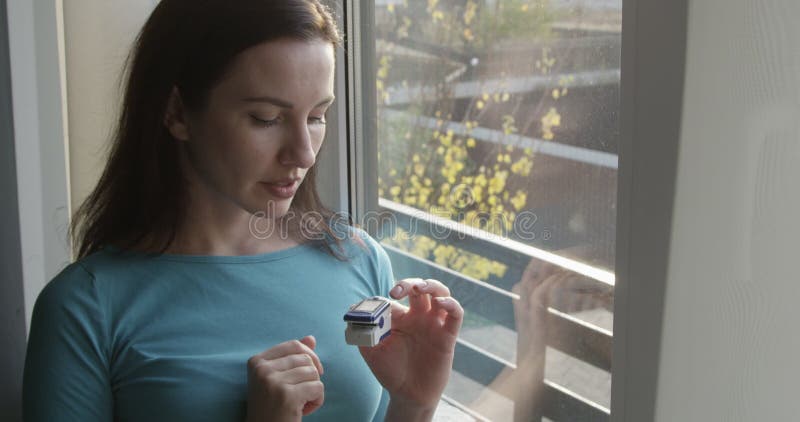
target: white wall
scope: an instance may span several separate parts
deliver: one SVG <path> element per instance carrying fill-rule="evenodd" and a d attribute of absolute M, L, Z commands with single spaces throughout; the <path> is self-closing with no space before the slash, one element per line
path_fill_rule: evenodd
<path fill-rule="evenodd" d="M 104 167 L 108 143 L 121 100 L 120 78 L 122 67 L 136 35 L 157 2 L 153 0 L 83 0 L 64 2 L 64 28 L 70 146 L 70 173 L 73 211 L 79 206 L 94 187 Z"/>
<path fill-rule="evenodd" d="M 72 208 L 76 210 L 94 187 L 104 167 L 108 144 L 118 111 L 122 93 L 120 76 L 123 64 L 137 34 L 156 4 L 157 0 L 84 0 L 64 3 L 64 16 L 70 146 L 69 150 Z M 343 121 L 345 96 L 343 92 L 337 95 L 339 100 L 329 116 L 329 138 L 321 154 L 318 182 L 323 200 L 337 211 L 346 206 L 347 187 L 341 184 L 346 181 L 346 167 L 338 165 L 346 150 L 343 137 L 346 133 Z M 337 69 L 337 83 L 343 91 L 343 69 Z M 339 61 L 343 58 L 340 50 Z"/>
<path fill-rule="evenodd" d="M 800 3 L 796 0 L 690 0 L 686 77 L 670 257 L 665 304 L 656 411 L 657 421 L 772 421 L 797 420 L 800 404 L 796 397 L 800 380 L 800 338 L 796 324 L 800 317 L 800 273 L 793 263 L 800 261 L 800 61 Z"/>

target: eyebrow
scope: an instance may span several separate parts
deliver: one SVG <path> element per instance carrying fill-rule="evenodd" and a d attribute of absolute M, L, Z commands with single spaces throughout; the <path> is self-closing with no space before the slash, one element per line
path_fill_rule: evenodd
<path fill-rule="evenodd" d="M 278 98 L 267 96 L 259 96 L 257 97 L 248 97 L 243 99 L 243 101 L 248 102 L 264 102 L 272 104 L 284 108 L 291 109 L 295 106 L 292 103 Z M 325 99 L 313 107 L 315 108 L 330 104 L 334 101 L 335 97 L 331 96 Z"/>

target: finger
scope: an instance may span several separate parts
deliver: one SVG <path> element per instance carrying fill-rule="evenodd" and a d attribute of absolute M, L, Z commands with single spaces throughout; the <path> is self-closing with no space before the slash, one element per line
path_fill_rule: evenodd
<path fill-rule="evenodd" d="M 267 360 L 273 360 L 288 355 L 301 353 L 310 355 L 316 367 L 320 374 L 324 374 L 324 370 L 321 361 L 314 351 L 307 345 L 298 340 L 291 340 L 279 344 L 265 351 L 258 355 L 261 358 Z"/>
<path fill-rule="evenodd" d="M 448 311 L 440 306 L 439 302 L 435 296 L 431 301 L 431 309 L 430 313 L 435 316 L 440 325 L 443 325 L 447 315 Z"/>
<path fill-rule="evenodd" d="M 316 346 L 316 340 L 314 336 L 310 335 L 308 335 L 299 340 L 301 341 L 300 342 L 306 345 L 311 349 L 314 350 Z"/>
<path fill-rule="evenodd" d="M 574 274 L 568 271 L 564 271 L 557 274 L 552 277 L 555 281 L 549 290 L 549 294 L 547 298 L 547 306 L 557 309 L 563 310 L 569 307 L 568 302 L 572 293 L 569 287 Z"/>
<path fill-rule="evenodd" d="M 391 313 L 394 320 L 395 317 L 401 317 L 407 313 L 408 313 L 409 309 L 410 308 L 398 302 L 394 302 L 390 302 L 391 309 Z"/>
<path fill-rule="evenodd" d="M 459 302 L 452 297 L 436 297 L 433 299 L 437 304 L 438 307 L 447 311 L 447 315 L 444 321 L 443 327 L 445 331 L 455 336 L 458 334 L 463 321 L 464 311 Z"/>
<path fill-rule="evenodd" d="M 450 292 L 449 288 L 439 281 L 435 279 L 407 278 L 397 282 L 396 286 L 391 290 L 390 294 L 393 298 L 398 299 L 415 292 L 420 293 L 426 293 L 435 296 L 450 296 Z"/>
<path fill-rule="evenodd" d="M 415 283 L 409 294 L 409 306 L 411 310 L 416 312 L 427 313 L 431 308 L 430 295 L 422 291 L 427 287 L 427 282 L 422 279 L 419 283 Z"/>
<path fill-rule="evenodd" d="M 560 278 L 559 274 L 550 276 L 534 288 L 528 291 L 526 295 L 520 298 L 520 310 L 521 314 L 517 318 L 527 318 L 532 315 L 536 315 L 547 309 L 550 305 L 551 291 L 559 282 Z"/>
<path fill-rule="evenodd" d="M 540 259 L 532 258 L 524 270 L 521 279 L 521 281 L 535 285 L 539 284 L 548 277 L 558 271 L 560 267 Z"/>
<path fill-rule="evenodd" d="M 564 285 L 560 287 L 560 295 L 559 302 L 562 312 L 578 312 L 589 308 L 591 304 L 592 295 L 590 290 L 586 288 L 587 284 L 584 278 L 573 274 Z"/>
<path fill-rule="evenodd" d="M 431 299 L 433 297 L 446 297 L 450 296 L 450 292 L 449 288 L 439 281 L 434 279 L 426 279 L 419 283 L 415 284 L 412 289 L 412 293 L 409 299 L 412 308 L 415 308 L 422 312 L 433 311 L 437 314 L 439 314 L 439 309 L 435 308 Z M 415 293 L 420 294 L 415 297 Z"/>
<path fill-rule="evenodd" d="M 419 286 L 418 289 L 421 292 L 429 294 L 435 297 L 442 297 L 451 296 L 449 288 L 439 281 L 434 279 L 425 279 L 425 286 Z"/>
<path fill-rule="evenodd" d="M 401 299 L 409 295 L 413 286 L 417 283 L 423 280 L 420 278 L 408 278 L 397 281 L 395 286 L 390 292 L 390 296 L 395 299 Z"/>
<path fill-rule="evenodd" d="M 271 360 L 265 360 L 263 364 L 267 366 L 272 370 L 282 372 L 294 368 L 304 366 L 308 366 L 316 368 L 312 359 L 308 354 L 294 354 Z"/>
<path fill-rule="evenodd" d="M 302 383 L 292 386 L 293 390 L 298 396 L 303 398 L 306 402 L 302 411 L 304 417 L 312 413 L 323 405 L 324 401 L 324 384 L 320 381 L 311 381 Z"/>
<path fill-rule="evenodd" d="M 529 287 L 529 283 L 523 279 L 513 285 L 512 288 L 512 293 L 514 293 L 520 296 L 521 297 L 526 296 L 530 289 Z"/>
<path fill-rule="evenodd" d="M 392 327 L 396 328 L 403 318 L 409 311 L 408 307 L 400 303 L 396 302 L 390 302 L 391 310 L 391 317 Z"/>
<path fill-rule="evenodd" d="M 273 376 L 275 381 L 281 384 L 295 385 L 306 382 L 320 380 L 320 375 L 316 368 L 312 365 L 310 366 L 306 365 L 292 368 L 287 370 L 276 373 Z"/>
<path fill-rule="evenodd" d="M 448 313 L 447 309 L 440 306 L 440 301 L 437 301 L 436 298 L 441 297 L 449 297 L 447 296 L 435 296 L 431 298 L 431 314 L 435 314 L 441 324 L 443 324 L 446 317 Z"/>
<path fill-rule="evenodd" d="M 410 309 L 416 312 L 426 312 L 430 310 L 430 297 L 426 294 L 422 292 L 421 288 L 427 285 L 426 281 L 419 278 L 409 278 L 398 281 L 395 287 L 390 293 L 396 300 L 407 296 L 409 300 Z"/>

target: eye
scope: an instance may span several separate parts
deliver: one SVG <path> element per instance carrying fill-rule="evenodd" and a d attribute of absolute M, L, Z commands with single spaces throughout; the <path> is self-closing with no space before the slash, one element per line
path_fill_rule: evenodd
<path fill-rule="evenodd" d="M 279 123 L 280 121 L 280 117 L 277 117 L 273 119 L 262 119 L 254 115 L 250 115 L 250 116 L 254 123 L 255 123 L 259 126 L 264 127 L 270 127 L 275 125 Z"/>
<path fill-rule="evenodd" d="M 309 122 L 313 124 L 317 124 L 324 125 L 326 124 L 325 116 L 324 115 L 322 116 L 317 116 L 319 117 L 311 116 L 309 118 Z"/>

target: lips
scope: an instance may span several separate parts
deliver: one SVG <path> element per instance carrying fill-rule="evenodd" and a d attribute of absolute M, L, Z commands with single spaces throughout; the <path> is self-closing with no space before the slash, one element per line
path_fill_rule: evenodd
<path fill-rule="evenodd" d="M 267 191 L 271 193 L 274 196 L 285 199 L 293 197 L 299 185 L 300 179 L 298 178 L 287 178 L 269 182 L 261 182 L 261 185 L 265 187 Z"/>

